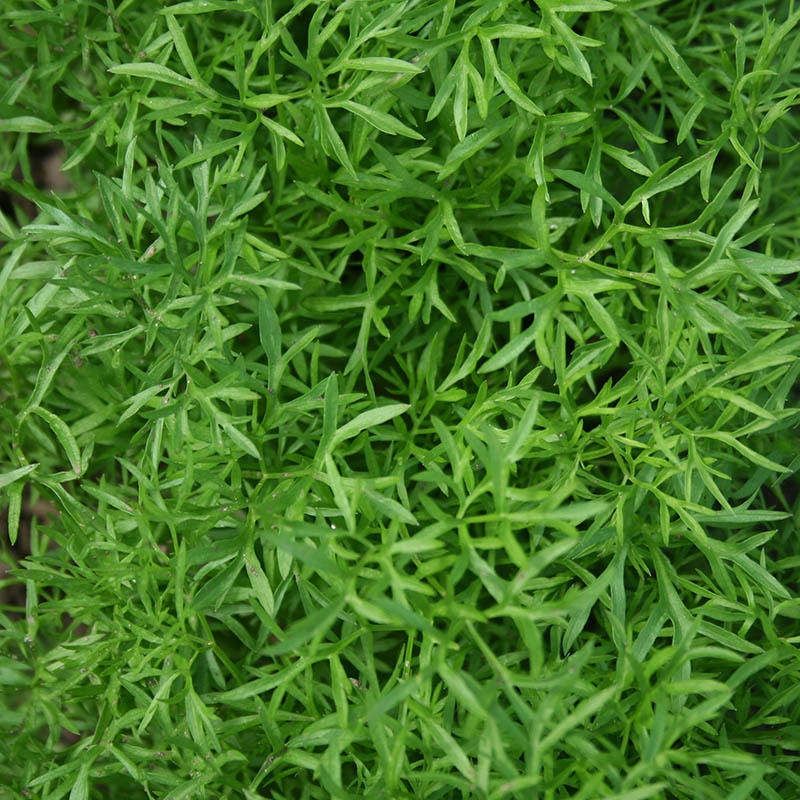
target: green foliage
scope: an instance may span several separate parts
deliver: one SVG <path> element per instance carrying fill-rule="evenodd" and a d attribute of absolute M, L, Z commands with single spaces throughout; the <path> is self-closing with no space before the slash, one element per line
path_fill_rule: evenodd
<path fill-rule="evenodd" d="M 0 217 L 0 503 L 6 510 L 4 561 L 17 564 L 0 582 L 0 797 L 5 798 L 539 798 L 786 798 L 800 795 L 798 484 L 798 331 L 800 12 L 795 2 L 676 0 L 344 0 L 191 0 L 162 7 L 131 0 L 10 1 L 0 13 L 0 185 L 6 194 Z M 37 180 L 37 147 L 63 145 L 70 188 L 57 194 Z M 30 515 L 36 503 L 54 511 L 47 523 Z"/>

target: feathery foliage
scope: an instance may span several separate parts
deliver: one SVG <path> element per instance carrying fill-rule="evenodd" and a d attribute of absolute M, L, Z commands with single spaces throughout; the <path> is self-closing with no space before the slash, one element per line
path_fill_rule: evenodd
<path fill-rule="evenodd" d="M 138 0 L 9 0 L 0 15 L 0 183 L 6 198 L 0 219 L 0 506 L 7 509 L 0 634 L 0 798 L 93 798 L 481 798 L 768 798 L 800 796 L 800 561 L 798 542 L 798 358 L 800 11 L 795 2 L 676 0 L 263 0 L 193 0 L 154 7 Z M 37 179 L 37 147 L 63 146 L 69 189 L 55 193 Z M 52 510 L 49 521 L 29 517 L 36 503 Z"/>

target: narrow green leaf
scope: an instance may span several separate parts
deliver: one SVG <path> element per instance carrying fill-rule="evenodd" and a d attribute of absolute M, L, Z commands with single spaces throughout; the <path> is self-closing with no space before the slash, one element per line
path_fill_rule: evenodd
<path fill-rule="evenodd" d="M 699 96 L 704 96 L 705 93 L 702 85 L 698 79 L 690 69 L 671 41 L 661 28 L 651 25 L 650 32 L 652 36 L 659 48 L 666 57 L 671 67 L 682 81 Z"/>
<path fill-rule="evenodd" d="M 615 347 L 619 345 L 621 338 L 616 323 L 611 315 L 596 298 L 593 294 L 586 293 L 581 295 L 581 300 L 593 321 L 599 330 Z"/>
<path fill-rule="evenodd" d="M 678 145 L 687 139 L 690 134 L 691 130 L 699 116 L 705 108 L 705 100 L 699 97 L 692 106 L 686 113 L 680 125 L 676 141 Z"/>
<path fill-rule="evenodd" d="M 50 133 L 53 129 L 53 125 L 41 119 L 31 116 L 21 116 L 1 119 L 0 120 L 0 133 Z"/>
<path fill-rule="evenodd" d="M 258 309 L 259 337 L 262 348 L 267 357 L 270 370 L 270 387 L 274 392 L 278 387 L 274 385 L 280 361 L 281 351 L 281 332 L 279 318 L 273 306 L 265 296 L 259 300 Z"/>
<path fill-rule="evenodd" d="M 643 200 L 649 199 L 657 194 L 675 189 L 684 184 L 700 172 L 711 156 L 709 152 L 680 167 L 672 173 L 667 172 L 676 161 L 668 162 L 655 172 L 632 194 L 630 199 L 625 203 L 624 208 L 626 214 Z"/>
<path fill-rule="evenodd" d="M 562 740 L 567 733 L 577 727 L 590 717 L 598 712 L 617 695 L 619 689 L 615 686 L 611 686 L 596 693 L 576 706 L 569 715 L 555 726 L 540 742 L 540 747 L 546 752 L 557 742 Z"/>
<path fill-rule="evenodd" d="M 585 12 L 610 11 L 615 10 L 615 4 L 606 0 L 554 0 L 554 2 L 546 1 L 547 8 L 551 11 L 576 12 Z"/>
<path fill-rule="evenodd" d="M 85 753 L 78 773 L 73 784 L 69 794 L 69 800 L 88 800 L 90 793 L 89 771 L 93 760 L 88 757 Z"/>
<path fill-rule="evenodd" d="M 158 14 L 167 15 L 182 15 L 186 14 L 191 15 L 211 13 L 215 11 L 230 11 L 230 0 L 186 0 L 185 2 L 181 2 L 164 9 L 159 10 Z"/>
<path fill-rule="evenodd" d="M 211 608 L 219 609 L 242 569 L 243 559 L 241 554 L 233 557 L 229 564 L 221 570 L 212 578 L 201 586 L 194 596 L 192 604 L 196 610 L 201 611 Z"/>
<path fill-rule="evenodd" d="M 22 467 L 20 467 L 9 472 L 0 474 L 0 489 L 15 482 L 34 471 L 40 465 L 37 463 L 33 463 Z"/>
<path fill-rule="evenodd" d="M 371 502 L 373 506 L 382 512 L 390 519 L 395 519 L 408 525 L 417 525 L 419 524 L 415 516 L 404 506 L 400 503 L 379 493 L 373 489 L 365 488 L 364 492 L 366 496 Z"/>
<path fill-rule="evenodd" d="M 24 487 L 23 483 L 18 482 L 10 485 L 6 492 L 8 497 L 7 526 L 9 541 L 12 547 L 15 545 L 18 537 L 20 525 L 22 505 L 22 495 Z M 38 465 L 28 465 L 35 468 Z"/>
<path fill-rule="evenodd" d="M 457 71 L 454 66 L 450 70 L 438 89 L 434 98 L 427 111 L 426 121 L 430 122 L 438 117 L 455 88 L 457 77 Z"/>
<path fill-rule="evenodd" d="M 461 775 L 469 781 L 473 781 L 475 776 L 475 769 L 463 749 L 449 731 L 439 722 L 435 716 L 417 704 L 413 703 L 417 715 L 425 719 L 425 728 L 440 750 L 442 760 L 451 763 Z"/>
<path fill-rule="evenodd" d="M 625 167 L 635 173 L 648 177 L 652 174 L 652 171 L 639 160 L 631 156 L 629 152 L 604 142 L 602 146 L 602 151 L 609 155 Z"/>
<path fill-rule="evenodd" d="M 480 36 L 489 40 L 494 39 L 502 39 L 507 38 L 516 40 L 527 39 L 535 39 L 540 38 L 546 35 L 544 31 L 538 28 L 512 23 L 506 23 L 482 27 L 480 29 Z"/>
<path fill-rule="evenodd" d="M 219 421 L 223 429 L 232 442 L 240 448 L 256 459 L 260 459 L 261 456 L 258 449 L 252 441 L 246 436 L 230 421 L 221 416 Z"/>
<path fill-rule="evenodd" d="M 456 72 L 456 81 L 453 102 L 453 118 L 457 137 L 460 142 L 464 140 L 468 126 L 469 98 L 468 94 L 469 74 L 469 61 L 465 50 L 461 54 L 454 68 Z"/>
<path fill-rule="evenodd" d="M 162 392 L 165 392 L 165 387 L 161 384 L 157 384 L 146 388 L 137 393 L 125 401 L 127 408 L 120 416 L 117 423 L 119 425 L 134 415 L 144 406 Z"/>
<path fill-rule="evenodd" d="M 332 447 L 325 450 L 323 459 L 325 464 L 325 475 L 332 491 L 335 502 L 345 521 L 348 531 L 353 531 L 355 528 L 355 511 L 349 497 L 343 480 L 341 476 L 331 453 Z"/>
<path fill-rule="evenodd" d="M 80 450 L 76 441 L 69 427 L 63 420 L 47 409 L 40 407 L 31 408 L 32 413 L 40 417 L 46 422 L 66 453 L 68 459 L 71 467 L 77 476 L 82 473 L 81 467 Z"/>
<path fill-rule="evenodd" d="M 413 139 L 422 140 L 423 136 L 389 114 L 356 102 L 347 100 L 335 105 L 345 108 L 363 119 L 380 131 L 395 135 L 399 134 Z"/>
<path fill-rule="evenodd" d="M 268 615 L 272 617 L 274 613 L 275 604 L 274 597 L 269 581 L 258 560 L 255 553 L 252 549 L 248 549 L 245 553 L 244 558 L 244 563 L 248 578 L 258 600 Z"/>
<path fill-rule="evenodd" d="M 589 194 L 600 198 L 609 204 L 614 211 L 621 209 L 621 205 L 601 184 L 584 174 L 573 170 L 559 169 L 553 169 L 552 172 L 557 177 Z"/>
<path fill-rule="evenodd" d="M 305 145 L 301 138 L 297 134 L 276 121 L 264 115 L 263 114 L 260 121 L 263 125 L 280 137 L 288 140 L 300 147 L 304 147 Z"/>
<path fill-rule="evenodd" d="M 345 440 L 353 437 L 364 431 L 382 424 L 404 413 L 410 408 L 410 404 L 402 404 L 396 403 L 370 409 L 357 415 L 354 419 L 337 429 L 332 440 L 332 448 Z"/>
<path fill-rule="evenodd" d="M 234 149 L 246 146 L 253 138 L 257 123 L 250 125 L 239 135 L 220 141 L 213 142 L 197 147 L 194 151 L 176 162 L 175 168 L 180 169 L 209 161 Z"/>
<path fill-rule="evenodd" d="M 532 324 L 523 332 L 506 344 L 479 368 L 478 373 L 483 374 L 495 371 L 504 367 L 529 349 L 536 336 L 541 323 L 536 324 L 538 320 Z"/>
<path fill-rule="evenodd" d="M 791 593 L 768 570 L 742 553 L 732 553 L 730 558 L 741 570 L 751 578 L 764 590 L 766 594 L 785 599 L 790 599 Z"/>
<path fill-rule="evenodd" d="M 244 103 L 247 107 L 257 109 L 264 111 L 283 104 L 290 100 L 300 97 L 300 92 L 290 94 L 268 93 L 250 95 L 244 99 Z"/>
<path fill-rule="evenodd" d="M 172 85 L 190 89 L 206 96 L 213 97 L 217 95 L 210 87 L 181 75 L 173 70 L 160 64 L 148 62 L 139 62 L 141 63 L 122 64 L 111 67 L 108 71 L 114 74 L 150 79 Z"/>
<path fill-rule="evenodd" d="M 800 621 L 800 599 L 793 599 L 791 600 L 785 600 L 779 603 L 775 606 L 774 613 L 777 616 L 783 616 Z"/>
<path fill-rule="evenodd" d="M 340 135 L 337 131 L 330 118 L 326 107 L 319 105 L 317 109 L 323 140 L 323 145 L 329 155 L 335 158 L 344 168 L 353 179 L 357 179 L 357 175 Z"/>
<path fill-rule="evenodd" d="M 555 31 L 566 48 L 569 59 L 568 63 L 562 62 L 567 69 L 572 67 L 571 71 L 592 87 L 593 79 L 590 67 L 580 48 L 579 38 L 565 22 L 559 17 L 551 14 L 549 18 Z"/>
<path fill-rule="evenodd" d="M 193 777 L 174 788 L 164 795 L 163 800 L 187 800 L 198 795 L 203 792 L 203 787 L 214 779 L 210 773 L 205 773 Z"/>
<path fill-rule="evenodd" d="M 536 116 L 545 116 L 544 111 L 526 95 L 512 78 L 497 66 L 494 71 L 494 76 L 500 86 L 512 102 L 522 109 Z"/>
<path fill-rule="evenodd" d="M 419 74 L 424 70 L 416 64 L 400 59 L 389 57 L 375 57 L 348 58 L 341 65 L 341 69 L 347 69 L 360 70 L 372 72 L 402 74 Z"/>
<path fill-rule="evenodd" d="M 696 436 L 714 439 L 725 443 L 739 452 L 748 460 L 757 466 L 773 471 L 781 473 L 786 473 L 790 471 L 784 466 L 765 457 L 747 446 L 737 438 L 726 432 L 722 431 L 703 431 L 696 433 Z"/>
<path fill-rule="evenodd" d="M 511 129 L 514 124 L 514 119 L 508 118 L 495 123 L 483 129 L 470 134 L 450 151 L 438 175 L 438 180 L 443 180 L 458 170 L 461 165 L 478 152 L 483 150 L 495 140 Z"/>
<path fill-rule="evenodd" d="M 182 63 L 187 73 L 199 86 L 203 86 L 207 92 L 211 91 L 200 76 L 192 54 L 182 30 L 180 26 L 175 19 L 174 14 L 168 13 L 165 17 L 175 48 Z"/>

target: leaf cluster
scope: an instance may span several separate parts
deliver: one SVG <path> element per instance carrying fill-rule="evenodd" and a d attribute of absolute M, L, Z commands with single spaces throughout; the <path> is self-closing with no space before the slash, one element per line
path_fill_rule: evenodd
<path fill-rule="evenodd" d="M 0 12 L 0 165 L 0 505 L 6 507 L 4 560 L 15 564 L 0 586 L 24 592 L 22 602 L 0 597 L 0 730 L 0 797 L 297 798 L 784 798 L 798 794 L 798 522 L 798 127 L 800 12 L 793 3 L 632 0 L 347 0 L 343 2 L 190 0 L 159 9 L 131 0 L 11 3 Z M 62 146 L 69 191 L 53 194 L 37 175 L 37 147 Z M 38 501 L 52 512 L 46 523 L 28 513 Z"/>

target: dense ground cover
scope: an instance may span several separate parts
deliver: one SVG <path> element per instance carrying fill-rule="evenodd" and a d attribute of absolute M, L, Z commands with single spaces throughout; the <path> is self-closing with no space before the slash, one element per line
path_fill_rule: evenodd
<path fill-rule="evenodd" d="M 800 797 L 800 558 L 797 548 L 799 242 L 800 14 L 794 2 L 618 0 L 344 0 L 191 0 L 154 9 L 140 0 L 9 2 L 0 15 L 0 499 L 8 573 L 0 582 L 0 798 L 626 798 Z M 63 148 L 66 183 L 57 192 L 38 174 L 42 151 Z"/>

